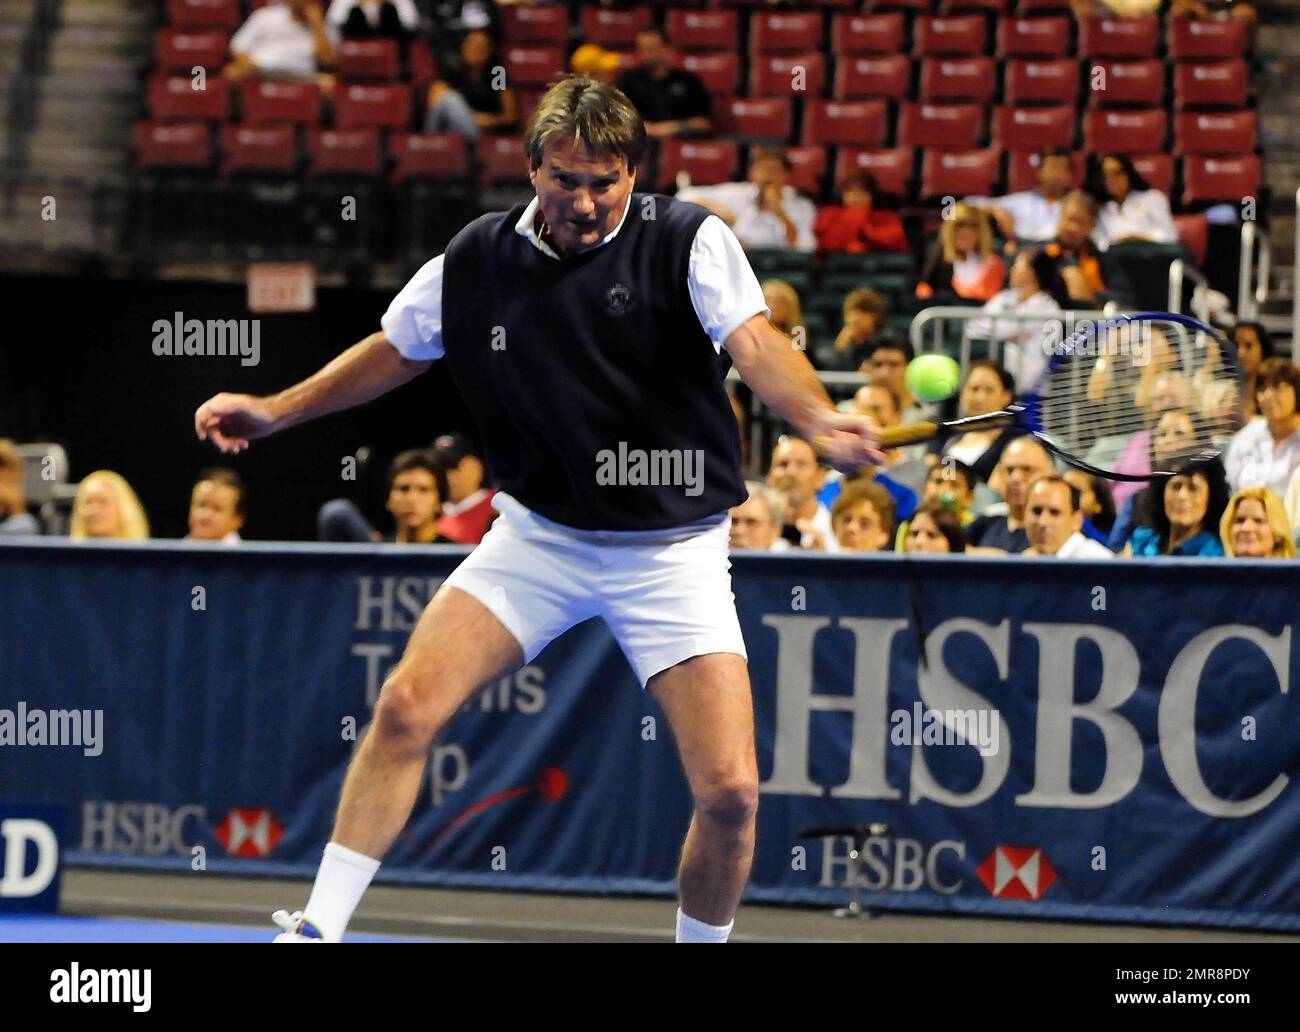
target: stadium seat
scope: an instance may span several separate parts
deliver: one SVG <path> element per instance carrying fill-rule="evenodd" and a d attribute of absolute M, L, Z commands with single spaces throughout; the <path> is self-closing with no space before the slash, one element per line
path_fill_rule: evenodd
<path fill-rule="evenodd" d="M 822 193 L 822 184 L 828 167 L 827 148 L 822 146 L 797 146 L 787 148 L 785 152 L 791 164 L 789 175 L 790 184 L 820 200 Z"/>
<path fill-rule="evenodd" d="M 976 55 L 984 53 L 986 38 L 986 22 L 980 15 L 965 15 L 956 17 L 933 16 L 922 16 L 916 20 L 913 50 L 917 56 L 948 55 Z"/>
<path fill-rule="evenodd" d="M 1037 170 L 1040 158 L 1039 151 L 1023 150 L 1011 150 L 1008 155 L 1007 192 L 1020 192 L 1034 189 L 1037 185 Z M 1085 165 L 1081 155 L 1075 153 L 1073 163 L 1073 181 L 1070 188 L 1077 189 L 1083 185 Z"/>
<path fill-rule="evenodd" d="M 173 169 L 206 169 L 211 167 L 213 158 L 212 131 L 207 122 L 164 124 L 143 121 L 134 126 L 134 139 L 137 170 L 146 171 Z"/>
<path fill-rule="evenodd" d="M 1140 16 L 1121 18 L 1091 16 L 1082 20 L 1079 27 L 1079 56 L 1086 58 L 1150 58 L 1155 56 L 1159 30 L 1159 20 L 1154 16 Z"/>
<path fill-rule="evenodd" d="M 801 143 L 806 145 L 831 144 L 870 148 L 884 145 L 887 129 L 887 104 L 882 100 L 834 101 L 811 100 L 805 106 Z"/>
<path fill-rule="evenodd" d="M 669 40 L 676 50 L 721 51 L 738 52 L 740 48 L 739 16 L 735 10 L 686 10 L 674 8 L 667 12 L 666 28 Z"/>
<path fill-rule="evenodd" d="M 1037 14 L 1049 12 L 1067 12 L 1071 11 L 1070 0 L 1018 0 L 1016 15 Z"/>
<path fill-rule="evenodd" d="M 900 12 L 871 15 L 842 14 L 833 16 L 831 26 L 831 51 L 838 55 L 858 55 L 862 54 L 897 55 L 903 51 L 904 19 Z"/>
<path fill-rule="evenodd" d="M 528 181 L 528 171 L 522 137 L 485 134 L 480 137 L 478 143 L 478 157 L 480 164 L 481 185 L 485 187 L 506 183 L 523 183 Z"/>
<path fill-rule="evenodd" d="M 821 12 L 804 11 L 800 12 L 757 13 L 752 17 L 750 28 L 750 52 L 754 55 L 763 55 L 775 53 L 795 53 L 822 50 L 823 19 Z"/>
<path fill-rule="evenodd" d="M 902 105 L 899 121 L 897 142 L 899 146 L 952 148 L 957 149 L 973 149 L 981 144 L 984 133 L 984 111 L 981 106 L 972 104 L 940 104 L 906 103 Z"/>
<path fill-rule="evenodd" d="M 1119 60 L 1104 59 L 1093 62 L 1089 74 L 1089 105 L 1103 107 L 1117 105 L 1164 106 L 1165 72 L 1163 62 L 1156 60 Z"/>
<path fill-rule="evenodd" d="M 1015 18 L 999 19 L 997 31 L 997 56 L 1002 57 L 1063 57 L 1068 53 L 1070 42 L 1070 20 L 1063 17 Z"/>
<path fill-rule="evenodd" d="M 634 45 L 637 32 L 653 23 L 653 14 L 650 6 L 646 5 L 623 9 L 612 9 L 591 5 L 583 5 L 580 17 L 581 34 L 585 42 L 613 49 L 631 49 Z"/>
<path fill-rule="evenodd" d="M 525 4 L 521 5 L 502 5 L 500 9 L 503 41 L 506 46 L 523 45 L 567 45 L 569 38 L 569 17 L 566 5 L 550 4 Z"/>
<path fill-rule="evenodd" d="M 1257 117 L 1254 111 L 1232 112 L 1182 112 L 1175 115 L 1175 153 L 1229 155 L 1250 153 L 1255 150 L 1257 134 Z"/>
<path fill-rule="evenodd" d="M 734 95 L 738 90 L 740 79 L 739 59 L 737 53 L 685 53 L 681 55 L 681 67 L 698 76 L 709 93 L 720 95 Z"/>
<path fill-rule="evenodd" d="M 291 125 L 269 126 L 227 125 L 221 129 L 222 175 L 238 172 L 274 172 L 288 174 L 296 171 L 298 159 L 295 130 Z"/>
<path fill-rule="evenodd" d="M 721 134 L 786 142 L 791 137 L 793 123 L 791 98 L 785 97 L 761 98 L 740 98 L 732 97 L 720 101 L 714 108 L 714 120 L 717 131 Z"/>
<path fill-rule="evenodd" d="M 840 148 L 833 173 L 836 184 L 853 171 L 866 171 L 872 174 L 881 190 L 887 194 L 906 199 L 910 194 L 914 152 L 910 147 L 866 151 L 852 148 Z"/>
<path fill-rule="evenodd" d="M 405 83 L 384 85 L 339 85 L 333 96 L 335 124 L 340 128 L 384 127 L 401 130 L 410 129 L 412 105 L 411 87 Z"/>
<path fill-rule="evenodd" d="M 516 94 L 518 106 L 518 124 L 525 127 L 532 115 L 540 104 L 547 90 L 540 88 L 517 89 Z"/>
<path fill-rule="evenodd" d="M 986 13 L 1000 16 L 1006 13 L 1010 5 L 1010 0 L 944 0 L 942 7 L 944 14 L 969 13 Z"/>
<path fill-rule="evenodd" d="M 995 70 L 992 59 L 984 57 L 950 58 L 926 58 L 922 63 L 920 82 L 920 99 L 927 102 L 961 100 L 970 100 L 985 103 L 990 101 L 996 89 Z"/>
<path fill-rule="evenodd" d="M 384 168 L 378 129 L 353 129 L 309 130 L 307 135 L 308 175 L 346 175 L 379 176 Z"/>
<path fill-rule="evenodd" d="M 564 74 L 566 67 L 564 47 L 540 46 L 512 46 L 505 48 L 503 57 L 509 81 L 512 86 L 547 86 Z"/>
<path fill-rule="evenodd" d="M 1244 59 L 1218 62 L 1185 62 L 1174 65 L 1174 105 L 1176 109 L 1221 107 L 1242 108 L 1246 106 L 1248 91 L 1248 69 Z"/>
<path fill-rule="evenodd" d="M 754 96 L 788 96 L 792 94 L 808 97 L 817 97 L 823 94 L 825 82 L 825 59 L 821 53 L 810 52 L 801 54 L 768 55 L 753 58 L 751 62 L 750 94 Z"/>
<path fill-rule="evenodd" d="M 462 135 L 455 133 L 429 134 L 394 133 L 389 138 L 388 153 L 395 166 L 393 176 L 395 183 L 408 179 L 461 179 L 469 174 L 469 156 L 467 139 Z"/>
<path fill-rule="evenodd" d="M 662 141 L 660 155 L 659 179 L 656 187 L 661 190 L 666 189 L 676 181 L 677 174 L 683 171 L 689 174 L 692 185 L 710 185 L 734 180 L 738 170 L 738 150 L 735 143 L 726 141 L 695 141 L 669 138 Z"/>
<path fill-rule="evenodd" d="M 1225 60 L 1243 57 L 1246 53 L 1249 27 L 1246 22 L 1237 19 L 1221 20 L 1198 20 L 1190 18 L 1171 19 L 1167 39 L 1168 55 L 1171 60 Z M 1261 30 L 1268 31 L 1266 25 Z"/>
<path fill-rule="evenodd" d="M 934 198 L 946 196 L 990 195 L 999 176 L 1000 151 L 995 149 L 956 151 L 930 149 L 925 151 L 922 159 L 921 184 L 920 191 L 922 198 Z"/>
<path fill-rule="evenodd" d="M 1084 136 L 1086 149 L 1090 152 L 1112 151 L 1132 154 L 1163 153 L 1167 129 L 1166 111 L 1160 109 L 1142 110 L 1124 110 L 1094 109 L 1086 112 L 1084 118 Z"/>
<path fill-rule="evenodd" d="M 911 75 L 911 60 L 904 54 L 895 54 L 887 56 L 852 55 L 840 57 L 836 64 L 833 92 L 836 99 L 861 99 L 879 97 L 902 101 L 909 93 Z"/>
<path fill-rule="evenodd" d="M 320 122 L 320 89 L 315 83 L 262 80 L 246 80 L 240 83 L 239 96 L 242 121 L 249 125 L 300 124 L 314 126 Z"/>
<path fill-rule="evenodd" d="M 1073 145 L 1078 117 L 1073 108 L 1065 106 L 1031 107 L 1017 107 L 1002 105 L 992 109 L 992 135 L 994 143 L 1004 149 L 1039 150 L 1048 147 L 1069 147 Z"/>
<path fill-rule="evenodd" d="M 1204 266 L 1208 243 L 1208 221 L 1203 214 L 1177 214 L 1172 216 L 1179 239 L 1187 249 L 1195 264 L 1199 267 Z"/>
<path fill-rule="evenodd" d="M 229 112 L 229 82 L 217 76 L 208 77 L 203 90 L 194 90 L 194 80 L 189 76 L 174 76 L 161 73 L 150 79 L 148 91 L 148 105 L 150 118 L 157 122 L 207 120 L 212 121 L 225 121 Z"/>
<path fill-rule="evenodd" d="M 1004 70 L 1003 100 L 1009 106 L 1043 102 L 1072 106 L 1077 102 L 1079 80 L 1077 63 L 1071 58 L 1052 59 L 1025 59 L 1007 60 Z"/>
<path fill-rule="evenodd" d="M 400 53 L 397 41 L 389 39 L 363 40 L 345 40 L 339 44 L 336 70 L 339 77 L 344 80 L 393 80 L 399 78 L 401 73 Z"/>
<path fill-rule="evenodd" d="M 1174 160 L 1172 156 L 1163 153 L 1159 154 L 1131 155 L 1130 159 L 1136 169 L 1146 181 L 1150 187 L 1171 196 L 1174 176 Z"/>
<path fill-rule="evenodd" d="M 195 66 L 213 69 L 221 68 L 225 62 L 228 39 L 226 33 L 211 31 L 191 32 L 168 29 L 158 31 L 155 37 L 155 58 L 160 70 L 166 71 L 190 73 Z"/>
<path fill-rule="evenodd" d="M 410 43 L 408 53 L 408 76 L 415 87 L 423 92 L 423 88 L 428 86 L 437 76 L 437 63 L 430 46 L 427 42 L 420 40 Z"/>
<path fill-rule="evenodd" d="M 176 29 L 218 29 L 230 32 L 237 28 L 243 20 L 239 0 L 168 0 L 168 19 L 170 26 Z"/>
<path fill-rule="evenodd" d="M 897 12 L 901 11 L 924 14 L 930 12 L 936 5 L 934 0 L 866 0 L 866 10 L 870 12 L 893 11 Z"/>
<path fill-rule="evenodd" d="M 1238 203 L 1244 198 L 1256 196 L 1261 176 L 1261 163 L 1258 156 L 1251 154 L 1220 157 L 1192 155 L 1183 160 L 1183 182 L 1182 203 L 1187 206 L 1221 202 Z"/>

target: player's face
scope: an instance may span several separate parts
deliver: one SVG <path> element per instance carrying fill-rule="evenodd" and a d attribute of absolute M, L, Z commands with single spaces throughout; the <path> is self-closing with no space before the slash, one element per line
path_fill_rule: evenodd
<path fill-rule="evenodd" d="M 576 144 L 569 140 L 553 140 L 545 148 L 541 165 L 529 173 L 538 197 L 542 214 L 553 238 L 566 255 L 595 245 L 617 228 L 635 181 L 635 173 L 628 171 L 626 157 L 595 153 L 580 141 Z"/>
<path fill-rule="evenodd" d="M 843 551 L 850 552 L 877 552 L 885 548 L 889 539 L 888 530 L 873 504 L 864 500 L 856 503 L 844 510 L 835 518 L 833 527 L 836 538 Z"/>
<path fill-rule="evenodd" d="M 1273 534 L 1267 519 L 1264 503 L 1256 498 L 1245 498 L 1238 502 L 1229 530 L 1231 547 L 1236 556 L 1264 558 L 1272 555 L 1274 544 Z"/>
<path fill-rule="evenodd" d="M 394 478 L 390 491 L 387 506 L 400 527 L 410 530 L 426 526 L 438 516 L 439 504 L 436 482 L 432 473 L 427 470 L 416 468 L 400 473 Z"/>
<path fill-rule="evenodd" d="M 731 549 L 768 549 L 776 539 L 779 529 L 771 520 L 769 509 L 760 497 L 751 497 L 743 504 L 731 509 L 730 545 Z"/>
<path fill-rule="evenodd" d="M 229 532 L 238 531 L 243 524 L 245 518 L 235 512 L 239 494 L 233 487 L 204 480 L 197 483 L 192 493 L 188 522 L 191 539 L 219 541 Z"/>
<path fill-rule="evenodd" d="M 1081 527 L 1082 513 L 1071 511 L 1071 493 L 1067 484 L 1055 482 L 1039 483 L 1031 490 L 1025 513 L 1025 528 L 1032 547 L 1041 553 L 1055 555 L 1069 537 Z"/>
<path fill-rule="evenodd" d="M 905 544 L 906 551 L 910 553 L 924 553 L 939 554 L 951 552 L 950 542 L 928 513 L 919 513 L 914 515 L 909 523 Z"/>

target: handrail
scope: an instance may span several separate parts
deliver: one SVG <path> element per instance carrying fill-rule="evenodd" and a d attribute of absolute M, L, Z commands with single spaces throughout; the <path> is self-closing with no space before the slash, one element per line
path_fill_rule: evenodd
<path fill-rule="evenodd" d="M 1257 318 L 1261 306 L 1267 301 L 1269 276 L 1271 269 L 1271 242 L 1267 233 L 1259 234 L 1257 221 L 1247 220 L 1241 224 L 1240 243 L 1238 293 L 1238 314 L 1241 319 L 1252 320 Z M 1255 245 L 1257 239 L 1259 244 L 1259 258 L 1255 259 Z"/>
<path fill-rule="evenodd" d="M 910 341 L 916 354 L 925 353 L 924 331 L 928 324 L 935 323 L 932 351 L 942 352 L 943 320 L 953 320 L 965 323 L 978 319 L 988 320 L 998 324 L 1006 322 L 1038 324 L 1062 318 L 1097 322 L 1108 318 L 1115 314 L 1108 305 L 1106 309 L 1066 309 L 1059 313 L 991 314 L 980 309 L 967 306 L 935 306 L 924 309 L 915 316 L 910 328 Z M 963 379 L 970 365 L 971 355 L 971 337 L 963 326 L 958 362 Z M 992 354 L 1000 355 L 1000 341 L 990 337 L 993 342 Z"/>
<path fill-rule="evenodd" d="M 1168 312 L 1181 315 L 1183 281 L 1185 276 L 1189 277 L 1199 286 L 1203 287 L 1201 300 L 1196 312 L 1197 317 L 1203 322 L 1209 323 L 1209 301 L 1208 294 L 1210 287 L 1207 279 L 1191 264 L 1181 259 L 1175 259 L 1169 266 Z"/>

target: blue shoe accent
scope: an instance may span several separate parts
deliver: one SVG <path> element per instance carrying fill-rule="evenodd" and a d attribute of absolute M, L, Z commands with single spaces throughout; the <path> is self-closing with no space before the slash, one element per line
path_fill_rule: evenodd
<path fill-rule="evenodd" d="M 323 940 L 323 935 L 319 928 L 309 921 L 304 918 L 299 923 L 295 930 L 296 934 L 303 936 L 305 938 Z"/>

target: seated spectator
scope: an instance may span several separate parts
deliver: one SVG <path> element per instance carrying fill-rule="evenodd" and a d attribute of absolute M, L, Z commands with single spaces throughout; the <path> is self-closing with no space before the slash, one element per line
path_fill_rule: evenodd
<path fill-rule="evenodd" d="M 329 71 L 335 64 L 339 39 L 337 30 L 327 23 L 318 0 L 285 0 L 287 2 L 255 9 L 230 40 L 231 60 L 221 72 L 226 79 L 237 81 L 252 78 L 301 80 L 315 80 L 325 95 L 332 92 L 336 78 Z"/>
<path fill-rule="evenodd" d="M 1291 525 L 1281 499 L 1268 488 L 1254 487 L 1237 492 L 1229 501 L 1220 524 L 1220 538 L 1226 557 L 1293 559 L 1296 555 Z"/>
<path fill-rule="evenodd" d="M 1143 474 L 1173 469 L 1205 444 L 1204 427 L 1187 408 L 1171 407 L 1162 411 L 1152 430 L 1145 435 L 1148 444 L 1149 454 L 1143 470 Z M 1113 551 L 1119 551 L 1128 543 L 1138 519 L 1138 503 L 1143 487 L 1142 483 L 1125 483 L 1131 490 L 1126 492 L 1106 544 Z"/>
<path fill-rule="evenodd" d="M 700 78 L 690 71 L 674 67 L 666 38 L 662 30 L 654 27 L 646 27 L 637 32 L 635 42 L 635 66 L 617 79 L 617 86 L 626 95 L 643 119 L 648 137 L 661 138 L 712 132 L 710 96 Z"/>
<path fill-rule="evenodd" d="M 1097 228 L 1093 238 L 1103 251 L 1111 245 L 1138 242 L 1173 244 L 1179 239 L 1171 214 L 1168 197 L 1161 191 L 1151 188 L 1126 154 L 1106 153 L 1097 158 L 1089 190 L 1100 206 Z"/>
<path fill-rule="evenodd" d="M 1074 178 L 1073 155 L 1067 148 L 1046 148 L 1039 153 L 1036 175 L 1038 185 L 1035 189 L 1013 193 L 1000 197 L 967 196 L 966 203 L 989 212 L 1002 235 L 1012 244 L 1009 250 L 1014 253 L 1016 241 L 1047 242 L 1055 237 L 1060 222 L 1061 202 L 1071 188 Z"/>
<path fill-rule="evenodd" d="M 433 453 L 445 475 L 446 489 L 442 494 L 442 515 L 438 524 L 438 533 L 453 542 L 474 545 L 480 543 L 497 514 L 491 502 L 496 492 L 488 483 L 487 471 L 478 448 L 462 433 L 450 433 L 439 436 L 433 443 Z"/>
<path fill-rule="evenodd" d="M 185 540 L 213 542 L 233 546 L 242 543 L 240 532 L 246 520 L 246 488 L 238 473 L 230 469 L 214 467 L 202 471 L 192 490 L 188 519 L 189 533 Z"/>
<path fill-rule="evenodd" d="M 416 0 L 428 22 L 428 36 L 433 48 L 436 61 L 439 66 L 456 59 L 459 44 L 470 31 L 486 31 L 492 39 L 501 39 L 503 26 L 498 3 L 494 0 Z"/>
<path fill-rule="evenodd" d="M 875 204 L 881 195 L 876 181 L 867 171 L 852 172 L 838 185 L 835 204 L 824 206 L 818 211 L 814 229 L 818 250 L 851 253 L 906 252 L 910 249 L 899 215 Z"/>
<path fill-rule="evenodd" d="M 1146 379 L 1144 369 L 1144 379 L 1150 387 L 1139 386 L 1139 396 L 1134 403 L 1145 412 L 1149 429 L 1134 434 L 1126 443 L 1110 468 L 1113 472 L 1143 476 L 1158 468 L 1152 465 L 1153 456 L 1152 443 L 1153 432 L 1163 414 L 1171 409 L 1180 409 L 1192 413 L 1192 388 L 1187 378 L 1179 371 L 1164 371 Z M 1116 505 L 1121 507 L 1128 498 L 1141 491 L 1142 482 L 1117 481 L 1111 488 Z"/>
<path fill-rule="evenodd" d="M 832 344 L 823 344 L 814 348 L 813 361 L 817 368 L 826 371 L 854 372 L 859 370 L 868 357 L 882 341 L 894 341 L 893 336 L 883 329 L 887 315 L 887 307 L 883 298 L 871 288 L 860 288 L 849 293 L 845 298 L 843 306 L 843 326 Z"/>
<path fill-rule="evenodd" d="M 914 293 L 917 298 L 938 304 L 955 303 L 957 299 L 986 302 L 1002 291 L 1005 278 L 1005 268 L 1002 258 L 995 253 L 992 233 L 986 213 L 969 204 L 959 203 L 954 207 L 951 218 L 944 219 L 938 241 L 933 245 Z"/>
<path fill-rule="evenodd" d="M 403 43 L 419 31 L 419 13 L 413 0 L 331 0 L 325 20 L 345 39 L 365 40 L 388 39 Z"/>
<path fill-rule="evenodd" d="M 981 550 L 1020 553 L 1031 545 L 1025 527 L 1025 515 L 1028 487 L 1038 477 L 1054 471 L 1050 455 L 1034 437 L 1025 434 L 1006 444 L 996 471 L 996 478 L 1007 506 L 1006 514 L 987 513 L 976 518 L 967 529 L 967 541 Z"/>
<path fill-rule="evenodd" d="M 885 488 L 871 480 L 856 480 L 847 484 L 840 493 L 831 510 L 831 522 L 839 552 L 851 553 L 879 552 L 888 550 L 893 541 L 895 526 L 895 511 L 893 499 Z"/>
<path fill-rule="evenodd" d="M 1225 555 L 1219 536 L 1220 524 L 1229 499 L 1229 489 L 1221 460 L 1195 460 L 1180 465 L 1176 475 L 1151 482 L 1142 493 L 1139 505 L 1138 523 L 1122 554 L 1140 557 L 1168 556 L 1181 557 L 1216 557 Z"/>
<path fill-rule="evenodd" d="M 570 71 L 575 74 L 582 75 L 613 85 L 617 81 L 622 63 L 621 55 L 594 44 L 587 43 L 579 46 L 570 57 Z"/>
<path fill-rule="evenodd" d="M 1188 17 L 1200 20 L 1219 20 L 1230 18 L 1243 20 L 1252 25 L 1256 23 L 1258 16 L 1256 7 L 1245 0 L 1172 0 L 1169 17 Z"/>
<path fill-rule="evenodd" d="M 930 468 L 922 493 L 922 505 L 937 502 L 949 508 L 957 517 L 962 527 L 967 527 L 977 516 L 972 510 L 977 480 L 972 468 L 962 461 L 950 457 Z"/>
<path fill-rule="evenodd" d="M 1122 266 L 1110 254 L 1099 251 L 1091 239 L 1096 229 L 1098 206 L 1090 195 L 1082 191 L 1072 191 L 1062 200 L 1060 221 L 1055 239 L 1044 248 L 1048 254 L 1059 259 L 1059 267 L 1069 294 L 1069 304 L 1062 306 L 1078 308 L 1098 307 L 1111 300 L 1123 305 L 1128 303 L 1133 292 Z"/>
<path fill-rule="evenodd" d="M 773 326 L 788 336 L 794 336 L 796 328 L 804 325 L 800 299 L 794 288 L 784 280 L 774 278 L 763 281 L 762 286 L 765 303 L 770 310 L 769 320 Z"/>
<path fill-rule="evenodd" d="M 1057 473 L 1049 473 L 1036 478 L 1028 488 L 1024 522 L 1030 545 L 1022 554 L 1029 556 L 1053 556 L 1061 558 L 1113 558 L 1113 553 L 1102 544 L 1082 534 L 1083 516 L 1080 490 Z"/>
<path fill-rule="evenodd" d="M 824 481 L 825 470 L 819 463 L 815 450 L 809 442 L 796 436 L 782 435 L 773 452 L 766 483 L 781 497 L 784 504 L 782 534 L 791 544 L 806 548 L 838 551 L 829 509 L 819 502 L 817 495 Z"/>
<path fill-rule="evenodd" d="M 25 469 L 23 461 L 15 443 L 8 438 L 0 438 L 0 536 L 22 536 L 39 535 L 42 529 L 35 517 L 28 513 L 24 487 Z"/>
<path fill-rule="evenodd" d="M 1241 413 L 1247 419 L 1258 414 L 1256 394 L 1256 378 L 1260 364 L 1265 360 L 1275 357 L 1276 350 L 1271 334 L 1259 322 L 1241 321 L 1234 325 L 1231 336 L 1237 350 L 1237 357 L 1240 370 L 1247 381 L 1241 395 Z"/>
<path fill-rule="evenodd" d="M 782 148 L 764 145 L 752 147 L 747 181 L 688 187 L 677 193 L 681 200 L 697 203 L 711 210 L 726 222 L 746 249 L 814 251 L 816 246 L 814 231 L 817 212 L 813 203 L 788 184 L 791 163 Z"/>
<path fill-rule="evenodd" d="M 1091 16 L 1118 17 L 1133 17 L 1157 14 L 1164 0 L 1070 0 L 1070 5 L 1075 18 L 1082 19 Z"/>
<path fill-rule="evenodd" d="M 975 477 L 985 482 L 990 479 L 1007 443 L 1024 432 L 1013 426 L 1005 426 L 956 434 L 933 443 L 930 448 L 933 461 L 941 465 L 955 459 L 971 469 Z M 1016 379 L 1000 365 L 988 358 L 971 362 L 959 395 L 958 413 L 962 418 L 986 415 L 1007 408 L 1014 400 Z"/>
<path fill-rule="evenodd" d="M 899 398 L 901 409 L 900 423 L 909 424 L 924 421 L 933 417 L 935 410 L 933 405 L 921 401 L 913 396 L 906 382 L 906 368 L 916 355 L 910 342 L 891 333 L 882 333 L 872 342 L 860 369 L 870 383 L 886 386 Z"/>
<path fill-rule="evenodd" d="M 792 547 L 790 542 L 781 536 L 784 505 L 782 497 L 772 488 L 757 481 L 746 481 L 748 496 L 746 501 L 730 510 L 730 549 L 735 550 L 745 549 L 773 551 L 787 551 Z"/>
<path fill-rule="evenodd" d="M 991 316 L 1059 315 L 1070 304 L 1059 261 L 1043 249 L 1026 249 L 1018 255 L 1011 269 L 1010 287 L 998 293 L 981 308 Z M 1060 339 L 1060 334 L 1052 332 L 1060 320 L 978 319 L 968 322 L 967 333 L 972 337 L 993 339 L 1003 345 L 1003 365 L 1025 392 L 1030 393 L 1046 368 L 1050 357 L 1049 342 Z"/>
<path fill-rule="evenodd" d="M 900 529 L 897 550 L 901 552 L 938 554 L 961 553 L 966 552 L 966 537 L 959 518 L 946 504 L 932 500 L 920 506 L 908 521 Z"/>
<path fill-rule="evenodd" d="M 883 383 L 870 383 L 856 391 L 853 402 L 853 411 L 868 416 L 882 429 L 898 426 L 902 421 L 901 402 L 897 393 Z M 913 494 L 912 505 L 923 490 L 929 471 L 928 465 L 904 448 L 884 449 L 884 459 L 877 468 L 879 473 L 887 476 L 889 480 L 906 488 Z M 900 512 L 900 518 L 906 518 L 909 508 Z"/>
<path fill-rule="evenodd" d="M 1256 402 L 1261 415 L 1247 423 L 1233 438 L 1225 457 L 1228 479 L 1233 490 L 1265 485 L 1281 496 L 1286 492 L 1293 472 L 1300 464 L 1300 413 L 1297 409 L 1297 400 L 1300 396 L 1300 370 L 1284 358 L 1271 358 L 1260 364 L 1256 378 Z"/>
<path fill-rule="evenodd" d="M 75 495 L 69 527 L 69 539 L 74 540 L 99 539 L 133 540 L 147 540 L 149 536 L 148 521 L 137 495 L 121 475 L 109 470 L 97 470 L 81 480 Z"/>
<path fill-rule="evenodd" d="M 384 536 L 372 527 L 355 505 L 347 499 L 334 499 L 324 504 L 318 515 L 318 533 L 321 540 L 341 542 L 377 542 L 423 544 L 436 543 L 443 540 L 438 531 L 438 522 L 447 488 L 443 468 L 432 452 L 424 449 L 410 449 L 396 456 L 388 468 L 386 508 L 395 520 L 395 531 Z"/>
<path fill-rule="evenodd" d="M 1080 508 L 1083 515 L 1082 533 L 1091 539 L 1107 546 L 1109 552 L 1108 540 L 1115 523 L 1117 513 L 1109 482 L 1103 478 L 1075 469 L 1069 469 L 1063 475 L 1066 481 L 1080 492 Z"/>
<path fill-rule="evenodd" d="M 428 88 L 423 128 L 426 133 L 454 132 L 476 141 L 481 132 L 516 127 L 518 120 L 518 103 L 514 91 L 507 86 L 504 68 L 495 54 L 491 37 L 484 31 L 472 31 L 462 40 L 458 56 L 450 58 L 439 68 L 439 76 Z"/>

